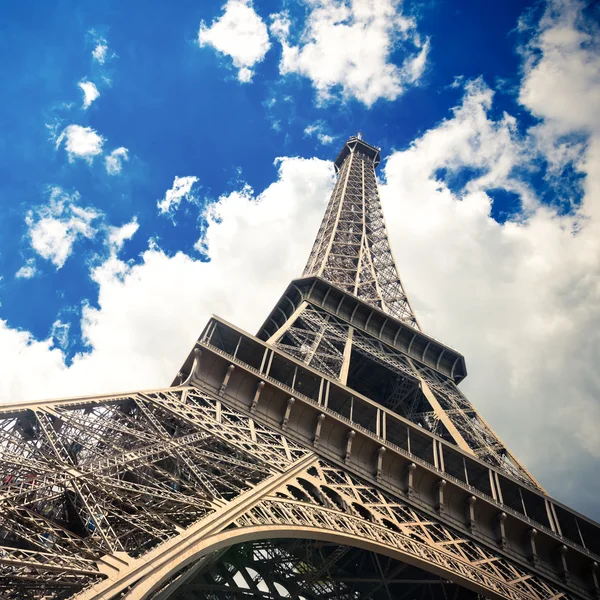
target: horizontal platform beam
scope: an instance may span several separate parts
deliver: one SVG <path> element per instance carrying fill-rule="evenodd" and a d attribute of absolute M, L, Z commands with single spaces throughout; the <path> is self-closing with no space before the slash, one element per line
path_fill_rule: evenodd
<path fill-rule="evenodd" d="M 319 277 L 306 277 L 292 281 L 259 330 L 257 337 L 266 341 L 278 330 L 301 304 L 306 301 L 347 322 L 354 327 L 377 340 L 451 379 L 457 384 L 467 376 L 465 357 L 457 351 L 409 325 L 359 299 L 355 295 L 345 292 Z"/>
<path fill-rule="evenodd" d="M 536 566 L 544 573 L 552 572 L 559 579 L 559 548 L 568 548 L 573 571 L 588 572 L 599 558 L 600 526 L 535 489 L 511 477 L 339 383 L 220 319 L 213 316 L 197 346 L 200 351 L 194 373 L 189 373 L 193 363 L 189 359 L 183 369 L 190 376 L 186 383 L 219 393 L 238 408 L 251 411 L 257 420 L 279 427 L 289 436 L 304 444 L 311 444 L 317 453 L 346 465 L 350 469 L 410 498 L 420 509 L 426 508 L 448 523 L 468 529 L 473 538 L 496 546 L 513 557 L 518 554 L 525 563 Z M 372 415 L 371 419 L 358 422 L 332 410 L 329 405 L 330 398 L 344 394 L 353 401 L 354 415 Z M 577 537 L 573 536 L 569 521 L 576 524 Z M 226 386 L 221 390 L 226 371 L 230 374 Z M 518 507 L 514 502 L 515 492 L 520 501 Z M 584 528 L 587 532 L 585 540 L 581 532 Z"/>

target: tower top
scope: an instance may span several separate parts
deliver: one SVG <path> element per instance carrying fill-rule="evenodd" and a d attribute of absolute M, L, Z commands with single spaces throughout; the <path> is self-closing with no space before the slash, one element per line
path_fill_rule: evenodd
<path fill-rule="evenodd" d="M 379 309 L 416 330 L 420 328 L 399 277 L 389 242 L 378 193 L 375 170 L 380 161 L 380 149 L 366 142 L 358 135 L 349 138 L 335 161 L 337 180 L 303 275 L 319 277 L 340 289 Z"/>
<path fill-rule="evenodd" d="M 360 132 L 355 136 L 351 136 L 346 143 L 334 162 L 336 173 L 338 172 L 345 160 L 350 154 L 351 152 L 356 151 L 363 153 L 373 161 L 374 167 L 377 167 L 380 162 L 380 149 L 365 142 L 362 138 L 362 134 Z"/>

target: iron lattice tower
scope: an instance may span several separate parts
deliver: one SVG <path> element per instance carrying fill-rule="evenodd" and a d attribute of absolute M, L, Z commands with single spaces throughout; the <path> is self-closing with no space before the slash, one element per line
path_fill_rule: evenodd
<path fill-rule="evenodd" d="M 303 276 L 291 283 L 255 337 L 216 317 L 212 317 L 170 388 L 121 394 L 6 405 L 0 410 L 0 599 L 232 599 L 236 598 L 355 599 L 427 598 L 444 600 L 480 597 L 517 600 L 600 597 L 597 569 L 600 550 L 600 526 L 549 497 L 456 387 L 467 374 L 463 355 L 425 334 L 416 319 L 392 256 L 378 194 L 375 171 L 380 159 L 380 150 L 352 136 L 335 161 L 338 178 Z"/>

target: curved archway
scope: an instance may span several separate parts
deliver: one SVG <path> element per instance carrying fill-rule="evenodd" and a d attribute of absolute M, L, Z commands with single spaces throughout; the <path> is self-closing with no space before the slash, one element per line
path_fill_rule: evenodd
<path fill-rule="evenodd" d="M 150 596 L 150 600 L 190 600 L 194 598 L 207 598 L 211 600 L 221 600 L 252 597 L 267 600 L 285 598 L 304 600 L 319 600 L 323 598 L 384 600 L 406 597 L 416 600 L 475 600 L 478 594 L 459 585 L 392 558 L 359 548 L 325 541 L 300 538 L 255 540 L 233 545 L 223 551 L 217 551 L 206 557 L 202 564 L 192 563 L 186 571 L 177 575 L 158 592 Z"/>
<path fill-rule="evenodd" d="M 478 594 L 497 600 L 510 597 L 519 598 L 518 592 L 508 584 L 481 571 L 476 573 L 465 562 L 459 565 L 451 555 L 447 554 L 443 563 L 430 561 L 433 556 L 430 551 L 420 556 L 399 546 L 394 547 L 383 540 L 377 541 L 365 535 L 358 538 L 355 532 L 334 531 L 323 527 L 295 525 L 255 525 L 224 530 L 220 533 L 197 541 L 192 547 L 183 549 L 175 564 L 172 560 L 159 565 L 141 581 L 132 587 L 124 597 L 126 600 L 160 598 L 154 594 L 158 591 L 187 567 L 210 555 L 236 545 L 263 540 L 300 539 L 333 544 L 339 547 L 349 547 L 386 557 L 447 581 Z M 530 600 L 532 595 L 524 593 L 520 597 Z M 373 524 L 367 524 L 372 527 L 384 528 Z M 420 544 L 414 540 L 411 540 L 411 544 Z"/>

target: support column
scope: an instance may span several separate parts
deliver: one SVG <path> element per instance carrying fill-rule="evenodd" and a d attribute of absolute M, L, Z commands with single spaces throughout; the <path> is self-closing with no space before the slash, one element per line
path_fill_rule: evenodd
<path fill-rule="evenodd" d="M 254 413 L 258 404 L 261 392 L 265 385 L 265 381 L 261 381 L 257 384 L 257 388 L 250 408 L 250 413 Z"/>
<path fill-rule="evenodd" d="M 315 435 L 313 440 L 313 444 L 316 448 L 319 444 L 319 440 L 320 442 L 322 424 L 326 417 L 326 415 L 322 413 L 317 417 L 317 422 L 315 431 Z"/>
<path fill-rule="evenodd" d="M 414 494 L 414 485 L 413 487 L 414 479 L 414 472 L 416 468 L 416 463 L 411 463 L 407 466 L 405 475 L 406 481 L 406 491 L 408 498 L 412 498 Z"/>
<path fill-rule="evenodd" d="M 355 430 L 350 430 L 347 435 L 347 442 L 345 455 L 344 460 L 346 464 L 349 460 L 351 455 L 352 441 L 356 434 Z"/>
<path fill-rule="evenodd" d="M 235 368 L 235 365 L 231 364 L 230 364 L 228 368 L 222 383 L 219 390 L 219 395 L 223 395 L 224 394 L 228 384 L 230 378 Z"/>
<path fill-rule="evenodd" d="M 473 533 L 475 525 L 475 514 L 474 507 L 476 500 L 476 496 L 469 496 L 466 501 L 466 505 L 467 519 L 466 524 L 468 529 L 470 533 Z"/>

